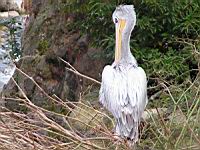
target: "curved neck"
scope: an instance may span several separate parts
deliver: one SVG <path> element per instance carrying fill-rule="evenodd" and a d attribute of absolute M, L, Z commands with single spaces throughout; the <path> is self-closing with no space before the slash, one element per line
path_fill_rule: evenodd
<path fill-rule="evenodd" d="M 128 24 L 127 24 L 126 20 L 121 19 L 117 25 L 116 23 L 116 38 L 115 55 L 115 63 L 117 63 L 121 62 L 126 64 L 127 63 L 135 63 L 133 64 L 137 65 L 137 63 L 130 50 L 130 38 L 132 30 Z"/>
<path fill-rule="evenodd" d="M 124 63 L 132 63 L 136 66 L 137 66 L 137 62 L 135 58 L 132 54 L 130 48 L 130 39 L 131 33 L 124 33 L 122 36 L 122 40 L 121 55 L 121 59 L 120 61 Z"/>
<path fill-rule="evenodd" d="M 122 35 L 122 40 L 121 55 L 121 59 L 126 59 L 130 57 L 131 55 L 132 57 L 132 54 L 130 50 L 130 33 L 126 33 Z"/>

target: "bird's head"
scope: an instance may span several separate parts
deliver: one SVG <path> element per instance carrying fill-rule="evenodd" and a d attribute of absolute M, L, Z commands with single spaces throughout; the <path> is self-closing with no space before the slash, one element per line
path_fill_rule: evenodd
<path fill-rule="evenodd" d="M 112 17 L 114 24 L 115 22 L 116 28 L 120 28 L 125 32 L 131 32 L 133 29 L 136 23 L 136 14 L 134 8 L 134 6 L 132 5 L 121 5 L 116 8 L 116 9 L 113 13 Z"/>
<path fill-rule="evenodd" d="M 129 37 L 130 39 L 130 35 L 136 23 L 136 14 L 133 5 L 121 5 L 117 7 L 112 16 L 113 22 L 115 23 L 116 33 L 116 45 L 115 58 L 115 62 L 120 62 L 118 61 L 122 58 L 121 57 L 122 41 L 127 40 L 128 40 Z"/>

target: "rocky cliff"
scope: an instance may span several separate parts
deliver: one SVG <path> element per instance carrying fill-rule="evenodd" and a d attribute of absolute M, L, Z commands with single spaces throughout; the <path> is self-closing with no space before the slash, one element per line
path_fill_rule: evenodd
<path fill-rule="evenodd" d="M 18 10 L 17 11 L 20 9 L 16 2 L 14 1 L 16 0 L 1 0 L 0 3 L 0 11 L 1 11 L 16 10 L 14 11 Z"/>
<path fill-rule="evenodd" d="M 101 60 L 96 60 L 91 56 L 95 53 L 97 53 L 101 50 L 90 47 L 88 35 L 82 35 L 77 31 L 74 30 L 68 27 L 74 21 L 74 15 L 65 13 L 61 9 L 63 5 L 61 1 L 45 0 L 32 1 L 32 11 L 28 20 L 27 18 L 27 23 L 22 42 L 22 57 L 16 66 L 32 78 L 42 87 L 47 94 L 51 95 L 55 94 L 63 100 L 68 99 L 72 101 L 78 101 L 78 94 L 82 88 L 79 88 L 86 86 L 88 81 L 82 80 L 72 73 L 66 71 L 64 62 L 60 61 L 59 57 L 65 60 L 76 67 L 78 71 L 99 79 L 99 75 L 104 64 Z M 48 99 L 34 83 L 20 72 L 16 70 L 13 76 L 16 81 L 28 97 L 30 99 L 37 105 L 46 107 L 49 106 Z M 13 109 L 21 109 L 21 106 L 17 105 L 15 101 L 5 99 L 10 98 L 15 98 L 22 97 L 22 93 L 18 89 L 12 79 L 3 89 L 1 96 L 5 101 L 6 106 Z"/>

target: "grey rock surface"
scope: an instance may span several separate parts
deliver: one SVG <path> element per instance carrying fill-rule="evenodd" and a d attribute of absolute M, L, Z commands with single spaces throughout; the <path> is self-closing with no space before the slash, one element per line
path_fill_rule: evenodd
<path fill-rule="evenodd" d="M 11 17 L 15 17 L 19 16 L 19 13 L 16 11 L 9 11 L 7 12 L 0 12 L 0 18 L 6 18 Z"/>
<path fill-rule="evenodd" d="M 19 7 L 15 0 L 1 0 L 0 3 L 0 11 L 4 11 L 13 10 L 18 11 L 19 9 Z"/>

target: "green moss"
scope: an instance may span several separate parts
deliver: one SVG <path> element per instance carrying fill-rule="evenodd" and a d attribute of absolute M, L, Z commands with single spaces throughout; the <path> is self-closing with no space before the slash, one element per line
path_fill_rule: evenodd
<path fill-rule="evenodd" d="M 41 55 L 46 54 L 44 53 L 48 50 L 49 46 L 49 42 L 46 40 L 41 40 L 40 42 L 39 40 L 38 51 L 39 51 L 39 55 Z"/>
<path fill-rule="evenodd" d="M 4 26 L 0 24 L 0 29 L 1 31 L 4 27 Z"/>

